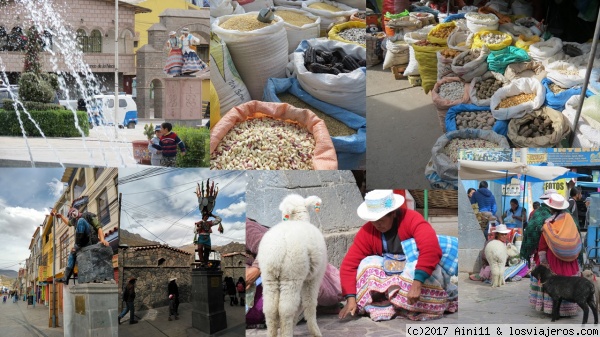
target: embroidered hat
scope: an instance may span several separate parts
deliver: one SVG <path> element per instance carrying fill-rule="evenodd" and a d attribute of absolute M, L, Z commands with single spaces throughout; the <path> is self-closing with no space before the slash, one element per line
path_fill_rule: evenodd
<path fill-rule="evenodd" d="M 170 37 L 172 35 L 176 35 L 177 34 L 176 31 L 170 31 L 169 33 Z"/>
<path fill-rule="evenodd" d="M 511 230 L 507 228 L 508 227 L 504 224 L 500 224 L 496 226 L 492 232 L 495 233 L 507 234 L 511 232 Z"/>
<path fill-rule="evenodd" d="M 556 194 L 554 194 L 550 196 L 550 198 L 543 201 L 545 204 L 554 209 L 563 210 L 561 209 L 566 209 L 569 207 L 569 203 L 562 195 Z"/>
<path fill-rule="evenodd" d="M 405 201 L 404 197 L 400 195 L 394 194 L 392 190 L 374 190 L 366 194 L 364 202 L 357 208 L 357 215 L 362 219 L 368 221 L 377 221 L 390 212 L 399 208 Z"/>
<path fill-rule="evenodd" d="M 557 190 L 553 189 L 547 189 L 544 193 L 540 198 L 540 199 L 545 200 L 545 199 L 549 199 L 552 194 L 558 194 Z"/>

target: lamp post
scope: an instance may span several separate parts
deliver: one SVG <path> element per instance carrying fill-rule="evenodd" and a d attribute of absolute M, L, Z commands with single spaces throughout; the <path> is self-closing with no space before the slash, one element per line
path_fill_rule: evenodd
<path fill-rule="evenodd" d="M 52 327 L 55 328 L 57 327 L 56 306 L 56 287 L 55 274 L 56 276 L 55 267 L 56 263 L 55 265 L 56 260 L 55 255 L 55 227 L 57 220 L 58 222 L 58 217 L 55 213 L 55 216 L 53 217 L 52 226 L 52 230 L 53 242 L 52 246 L 53 252 L 52 256 L 53 258 L 53 271 L 52 276 L 53 274 L 52 281 L 53 285 L 52 306 Z"/>

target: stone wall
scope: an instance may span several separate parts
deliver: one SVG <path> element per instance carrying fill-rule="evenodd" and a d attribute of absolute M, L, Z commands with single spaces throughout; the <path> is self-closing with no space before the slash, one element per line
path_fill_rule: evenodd
<path fill-rule="evenodd" d="M 234 278 L 235 282 L 241 277 L 245 278 L 245 273 L 246 257 L 242 254 L 238 254 L 230 256 L 221 256 L 221 269 L 223 272 L 223 277 L 230 276 Z"/>
<path fill-rule="evenodd" d="M 147 247 L 135 247 L 124 250 L 120 249 L 122 267 L 120 269 L 119 289 L 122 293 L 123 285 L 127 283 L 130 277 L 137 277 L 135 307 L 138 310 L 144 310 L 168 305 L 168 279 L 176 277 L 179 288 L 180 300 L 182 303 L 191 301 L 191 269 L 190 265 L 193 258 L 191 254 L 176 249 L 172 249 L 162 246 L 149 246 Z"/>
<path fill-rule="evenodd" d="M 304 197 L 315 195 L 321 198 L 323 202 L 320 213 L 310 212 L 311 222 L 321 228 L 326 240 L 328 252 L 329 263 L 339 268 L 342 260 L 352 242 L 357 231 L 365 223 L 356 215 L 356 210 L 363 200 L 353 175 L 351 171 L 250 171 L 246 194 L 246 200 L 247 206 L 246 215 L 264 225 L 270 227 L 280 222 L 281 218 L 281 213 L 278 208 L 280 203 L 287 194 L 296 193 Z"/>

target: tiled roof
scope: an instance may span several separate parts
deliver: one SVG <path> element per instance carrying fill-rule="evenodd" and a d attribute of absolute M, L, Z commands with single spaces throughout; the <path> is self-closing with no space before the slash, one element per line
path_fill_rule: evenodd
<path fill-rule="evenodd" d="M 158 249 L 162 248 L 171 250 L 176 252 L 181 253 L 188 255 L 192 255 L 191 254 L 183 250 L 176 248 L 172 247 L 168 245 L 158 244 L 160 245 L 154 245 L 138 246 L 130 247 L 128 248 L 136 251 L 141 250 L 147 250 Z"/>

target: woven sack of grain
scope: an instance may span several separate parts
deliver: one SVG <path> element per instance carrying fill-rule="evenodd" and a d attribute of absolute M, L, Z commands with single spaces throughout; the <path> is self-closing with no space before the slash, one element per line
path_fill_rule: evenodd
<path fill-rule="evenodd" d="M 533 111 L 520 118 L 512 119 L 509 123 L 507 136 L 516 147 L 525 148 L 552 147 L 558 146 L 562 139 L 569 135 L 571 131 L 566 117 L 562 113 L 547 106 Z M 551 125 L 553 130 L 551 134 L 535 137 L 525 136 L 521 130 L 521 126 L 531 123 L 535 118 L 540 116 L 547 116 L 550 120 Z"/>
<path fill-rule="evenodd" d="M 248 90 L 231 59 L 227 46 L 224 41 L 219 38 L 216 34 L 211 34 L 210 49 L 210 69 L 211 83 L 214 87 L 217 93 L 220 104 L 220 110 L 224 113 L 235 106 L 251 100 Z M 210 107 L 215 107 L 212 103 Z"/>
<path fill-rule="evenodd" d="M 333 144 L 335 148 L 338 161 L 338 169 L 343 170 L 347 170 L 358 169 L 366 151 L 366 119 L 338 106 L 332 105 L 319 100 L 315 98 L 307 92 L 303 90 L 298 82 L 296 78 L 277 79 L 273 78 L 269 80 L 265 90 L 263 100 L 269 102 L 281 102 L 278 96 L 282 94 L 291 94 L 308 105 L 339 121 L 351 129 L 356 130 L 355 134 L 340 136 L 334 136 L 331 129 L 329 130 Z"/>
<path fill-rule="evenodd" d="M 321 18 L 301 9 L 285 7 L 275 7 L 277 15 L 283 18 L 288 40 L 288 54 L 293 52 L 298 46 L 300 41 L 319 37 L 320 31 L 320 26 Z"/>
<path fill-rule="evenodd" d="M 255 117 L 265 115 L 276 119 L 293 121 L 306 128 L 313 136 L 315 140 L 315 147 L 313 155 L 313 166 L 315 170 L 337 170 L 338 168 L 335 150 L 330 136 L 324 122 L 309 110 L 296 108 L 284 103 L 279 103 L 256 101 L 251 101 L 235 107 L 227 112 L 216 125 L 211 128 L 210 141 L 210 153 L 214 152 L 218 145 L 225 136 L 236 124 Z"/>
<path fill-rule="evenodd" d="M 230 15 L 217 18 L 212 25 L 212 32 L 216 34 L 226 43 L 234 63 L 249 92 L 252 99 L 261 99 L 263 91 L 268 78 L 275 77 L 285 77 L 285 68 L 288 61 L 288 43 L 287 36 L 283 20 L 276 16 L 274 23 L 266 27 L 250 31 L 233 30 L 220 27 L 220 25 L 230 20 L 235 20 L 240 16 L 236 15 Z M 256 17 L 259 12 L 251 12 L 253 13 L 242 14 Z"/>
<path fill-rule="evenodd" d="M 321 0 L 311 0 L 302 2 L 302 9 L 309 12 L 314 15 L 321 17 L 321 30 L 320 37 L 327 37 L 327 32 L 331 24 L 342 23 L 348 21 L 351 15 L 359 11 L 357 8 L 353 8 L 344 4 L 333 1 Z M 326 9 L 317 8 L 313 6 L 322 6 L 326 8 L 332 9 L 331 5 L 337 9 L 335 11 Z"/>

